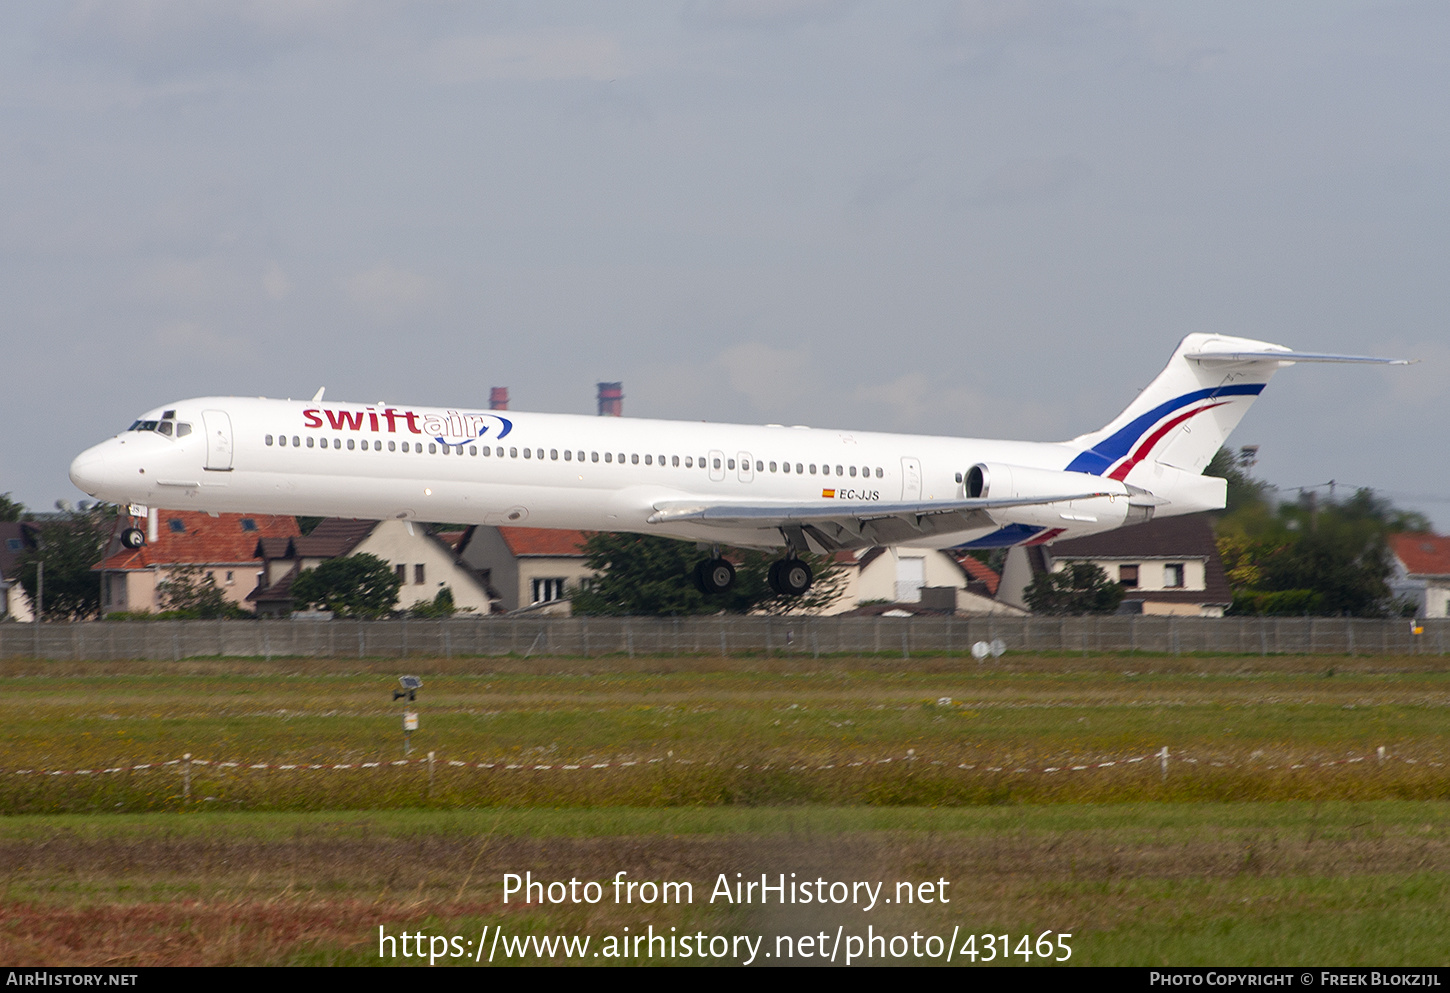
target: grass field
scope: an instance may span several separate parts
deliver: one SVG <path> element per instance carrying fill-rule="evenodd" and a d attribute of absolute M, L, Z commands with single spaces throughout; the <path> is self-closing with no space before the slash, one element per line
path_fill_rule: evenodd
<path fill-rule="evenodd" d="M 401 706 L 390 701 L 397 663 L 302 660 L 3 664 L 0 843 L 7 872 L 0 910 L 0 960 L 12 963 L 378 963 L 378 927 L 467 938 L 502 925 L 511 934 L 622 934 L 622 929 L 775 936 L 854 929 L 910 935 L 1072 933 L 1073 964 L 1440 964 L 1450 845 L 1450 680 L 1437 658 L 1010 656 L 995 665 L 963 660 L 550 659 L 540 674 L 519 659 L 409 662 L 424 679 L 413 758 L 433 751 L 435 767 L 386 765 L 402 756 Z M 733 906 L 704 899 L 720 872 L 886 882 L 948 879 L 953 903 L 859 908 Z M 697 897 L 690 905 L 503 904 L 503 873 L 607 881 L 623 869 L 631 879 L 692 881 Z M 215 764 L 159 766 L 186 753 Z"/>

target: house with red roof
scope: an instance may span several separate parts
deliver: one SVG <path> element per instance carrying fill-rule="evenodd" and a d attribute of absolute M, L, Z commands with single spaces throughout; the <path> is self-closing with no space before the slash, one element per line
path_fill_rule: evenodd
<path fill-rule="evenodd" d="M 130 612 L 157 613 L 163 611 L 157 587 L 178 569 L 199 568 L 233 604 L 251 610 L 246 594 L 254 588 L 262 565 L 256 552 L 259 540 L 283 540 L 300 535 L 295 517 L 233 513 L 212 515 L 197 511 L 157 510 L 146 545 L 135 549 L 123 547 L 118 534 L 113 538 L 106 557 L 92 569 L 101 574 L 101 613 Z"/>
<path fill-rule="evenodd" d="M 477 616 L 493 613 L 497 597 L 483 577 L 459 556 L 458 549 L 467 543 L 467 531 L 431 533 L 424 524 L 401 520 L 380 521 L 332 518 L 320 522 L 308 535 L 258 539 L 254 547 L 263 567 L 255 588 L 246 597 L 262 616 L 285 616 L 297 608 L 291 597 L 291 585 L 297 576 L 329 559 L 366 553 L 387 561 L 402 581 L 395 607 L 405 611 L 421 603 L 431 603 L 442 589 L 448 588 L 457 610 Z"/>
<path fill-rule="evenodd" d="M 584 542 L 587 536 L 582 531 L 525 527 L 501 527 L 479 526 L 462 543 L 461 558 L 484 577 L 499 596 L 501 609 L 511 612 L 523 609 L 532 609 L 551 614 L 569 614 L 568 595 L 593 579 L 595 574 L 585 563 Z"/>
<path fill-rule="evenodd" d="M 1397 595 L 1413 600 L 1418 604 L 1416 616 L 1424 618 L 1442 618 L 1450 616 L 1450 537 L 1422 532 L 1396 534 L 1389 536 L 1388 543 L 1394 558 L 1394 570 L 1388 584 Z"/>

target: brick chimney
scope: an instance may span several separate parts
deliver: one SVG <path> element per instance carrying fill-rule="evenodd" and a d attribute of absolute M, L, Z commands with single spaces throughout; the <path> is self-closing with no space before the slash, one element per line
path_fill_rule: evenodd
<path fill-rule="evenodd" d="M 624 397 L 622 390 L 622 382 L 601 382 L 597 384 L 598 416 L 622 416 L 622 401 Z"/>
<path fill-rule="evenodd" d="M 509 410 L 509 392 L 508 387 L 500 387 L 496 386 L 491 388 L 489 405 L 491 410 Z"/>

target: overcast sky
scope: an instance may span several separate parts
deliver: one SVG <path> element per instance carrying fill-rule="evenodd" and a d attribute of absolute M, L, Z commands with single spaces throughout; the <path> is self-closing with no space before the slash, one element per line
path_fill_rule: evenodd
<path fill-rule="evenodd" d="M 626 414 L 1054 440 L 1102 426 L 1156 373 L 1182 334 L 1206 330 L 1266 338 L 1298 349 L 1422 357 L 1408 370 L 1301 366 L 1280 373 L 1231 440 L 1261 445 L 1260 475 L 1280 485 L 1370 485 L 1450 527 L 1445 414 L 1450 404 L 1450 5 L 1442 2 L 851 2 L 847 0 L 690 0 L 654 3 L 107 0 L 41 4 L 3 0 L 0 6 L 0 284 L 5 349 L 0 487 L 37 509 L 80 496 L 65 475 L 71 457 L 167 399 L 216 394 L 308 397 L 325 384 L 330 400 L 486 406 L 489 386 L 508 385 L 515 409 L 592 413 L 596 380 L 624 380 Z"/>

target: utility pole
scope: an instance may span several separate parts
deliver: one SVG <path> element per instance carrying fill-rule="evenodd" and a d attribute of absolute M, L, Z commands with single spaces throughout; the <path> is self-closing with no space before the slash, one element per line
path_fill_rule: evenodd
<path fill-rule="evenodd" d="M 44 610 L 43 592 L 44 570 L 44 565 L 43 560 L 37 560 L 37 584 L 36 611 L 35 622 L 40 623 L 43 618 Z"/>

